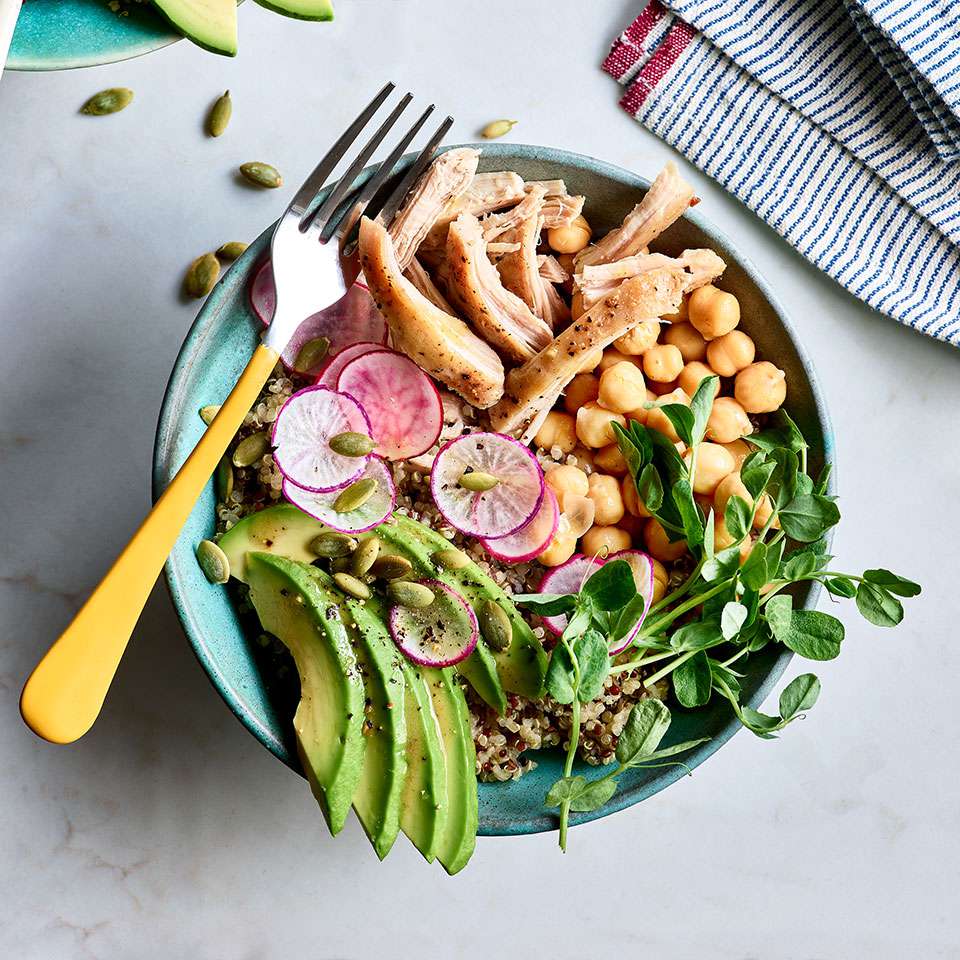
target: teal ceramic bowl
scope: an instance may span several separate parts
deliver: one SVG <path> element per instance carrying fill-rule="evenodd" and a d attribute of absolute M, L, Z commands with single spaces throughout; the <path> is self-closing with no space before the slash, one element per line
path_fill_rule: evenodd
<path fill-rule="evenodd" d="M 182 38 L 152 5 L 131 3 L 124 8 L 129 15 L 121 16 L 111 10 L 103 0 L 25 0 L 13 36 L 6 66 L 13 70 L 36 71 L 68 69 L 111 63 L 139 56 L 164 47 Z"/>
<path fill-rule="evenodd" d="M 276 686 L 256 655 L 255 626 L 241 621 L 226 589 L 207 583 L 192 553 L 197 543 L 213 534 L 215 499 L 212 483 L 203 493 L 167 563 L 166 576 L 172 600 L 199 661 L 228 706 L 253 735 L 280 760 L 299 771 L 290 722 L 296 700 Z M 202 434 L 203 426 L 197 411 L 205 405 L 223 401 L 256 345 L 260 325 L 249 309 L 246 292 L 251 273 L 269 247 L 269 228 L 226 273 L 207 301 L 186 338 L 170 379 L 159 420 L 154 459 L 154 496 L 160 494 Z M 756 341 L 759 354 L 776 361 L 788 374 L 788 409 L 812 444 L 810 464 L 815 473 L 832 454 L 832 436 L 829 417 L 811 365 L 781 306 L 760 276 L 733 244 L 694 209 L 658 240 L 657 248 L 674 254 L 687 247 L 711 247 L 729 264 L 721 285 L 737 295 L 742 307 L 743 327 Z M 513 169 L 526 179 L 564 178 L 571 192 L 588 196 L 586 214 L 599 233 L 613 227 L 640 197 L 650 181 L 628 171 L 587 157 L 538 146 L 482 145 L 481 170 Z M 557 820 L 543 802 L 548 787 L 561 774 L 560 754 L 546 751 L 537 756 L 538 767 L 516 782 L 480 785 L 480 834 L 513 835 L 555 829 Z M 669 734 L 673 742 L 707 736 L 711 740 L 685 757 L 688 767 L 695 767 L 717 751 L 739 728 L 727 705 L 717 704 L 691 712 L 672 704 L 675 718 Z M 654 795 L 678 779 L 681 768 L 630 771 L 621 778 L 621 788 L 611 802 L 596 812 L 573 816 L 574 824 L 602 817 Z M 784 671 L 791 654 L 775 647 L 750 659 L 744 683 L 747 701 L 757 708 Z M 817 595 L 813 590 L 797 595 L 795 602 L 812 607 Z"/>

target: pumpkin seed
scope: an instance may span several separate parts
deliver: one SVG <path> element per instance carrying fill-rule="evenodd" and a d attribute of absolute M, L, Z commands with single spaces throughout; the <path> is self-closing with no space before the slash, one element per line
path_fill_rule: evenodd
<path fill-rule="evenodd" d="M 230 570 L 228 557 L 217 544 L 209 540 L 202 540 L 196 548 L 196 556 L 202 571 L 209 582 L 216 584 L 224 584 L 229 580 Z"/>
<path fill-rule="evenodd" d="M 219 463 L 216 471 L 215 484 L 219 502 L 226 502 L 230 497 L 234 488 L 234 475 L 232 465 L 226 454 Z"/>
<path fill-rule="evenodd" d="M 221 406 L 219 404 L 203 406 L 199 411 L 199 415 L 205 424 L 209 426 L 219 411 Z"/>
<path fill-rule="evenodd" d="M 497 486 L 499 482 L 497 478 L 490 474 L 480 471 L 471 471 L 463 474 L 459 480 L 459 485 L 464 488 L 472 492 L 485 492 L 490 490 Z"/>
<path fill-rule="evenodd" d="M 270 448 L 270 441 L 269 436 L 264 430 L 250 435 L 242 440 L 234 450 L 232 458 L 233 465 L 240 468 L 252 466 L 266 454 Z"/>
<path fill-rule="evenodd" d="M 199 299 L 207 296 L 215 285 L 220 273 L 220 265 L 214 253 L 206 253 L 195 259 L 190 265 L 185 275 L 184 286 L 185 291 L 189 296 Z"/>
<path fill-rule="evenodd" d="M 459 570 L 464 568 L 472 562 L 466 553 L 454 547 L 450 547 L 433 554 L 432 558 L 441 568 L 449 570 Z"/>
<path fill-rule="evenodd" d="M 486 139 L 493 139 L 498 138 L 506 134 L 516 125 L 518 121 L 502 119 L 491 122 L 484 127 L 481 132 L 481 136 Z"/>
<path fill-rule="evenodd" d="M 416 609 L 420 609 L 430 606 L 435 600 L 433 591 L 428 587 L 422 584 L 403 581 L 395 581 L 387 585 L 386 592 L 389 599 L 400 606 Z"/>
<path fill-rule="evenodd" d="M 282 176 L 276 168 L 267 163 L 255 161 L 241 164 L 239 170 L 243 177 L 250 182 L 256 185 L 267 188 L 279 188 L 283 182 Z"/>
<path fill-rule="evenodd" d="M 331 564 L 331 573 L 335 574 L 349 571 L 351 564 L 351 560 L 350 556 L 346 556 L 335 558 Z"/>
<path fill-rule="evenodd" d="M 371 567 L 369 572 L 375 577 L 385 580 L 395 580 L 407 575 L 412 571 L 412 563 L 404 557 L 392 555 L 380 555 Z"/>
<path fill-rule="evenodd" d="M 512 626 L 507 615 L 500 605 L 494 601 L 488 599 L 482 605 L 478 619 L 481 632 L 483 638 L 491 649 L 498 652 L 506 650 L 512 642 Z"/>
<path fill-rule="evenodd" d="M 379 482 L 374 478 L 363 478 L 349 485 L 338 495 L 333 504 L 333 509 L 339 513 L 349 513 L 362 507 L 373 495 Z"/>
<path fill-rule="evenodd" d="M 302 345 L 295 359 L 293 366 L 296 371 L 304 374 L 308 373 L 324 359 L 329 350 L 330 342 L 328 338 L 322 336 L 307 341 Z"/>
<path fill-rule="evenodd" d="M 310 543 L 309 548 L 313 553 L 320 557 L 333 558 L 345 557 L 352 553 L 357 547 L 356 539 L 346 534 L 334 531 L 325 531 L 316 536 Z"/>
<path fill-rule="evenodd" d="M 333 579 L 335 583 L 343 592 L 356 599 L 363 600 L 369 599 L 372 595 L 372 592 L 367 584 L 364 583 L 356 577 L 346 572 L 338 572 L 333 575 Z"/>
<path fill-rule="evenodd" d="M 232 101 L 228 90 L 217 99 L 210 110 L 207 126 L 207 130 L 210 136 L 215 137 L 221 136 L 227 128 L 232 114 Z"/>
<path fill-rule="evenodd" d="M 354 576 L 360 577 L 368 573 L 378 557 L 380 548 L 380 541 L 374 534 L 360 542 L 352 557 L 351 572 Z"/>
<path fill-rule="evenodd" d="M 134 95 L 132 89 L 119 87 L 102 90 L 90 97 L 82 106 L 80 112 L 87 115 L 98 116 L 108 115 L 122 110 L 131 103 Z"/>
<path fill-rule="evenodd" d="M 368 436 L 358 432 L 347 431 L 334 436 L 329 440 L 329 446 L 335 453 L 349 457 L 363 457 L 371 453 L 374 447 L 374 441 Z"/>
<path fill-rule="evenodd" d="M 232 241 L 223 244 L 216 252 L 217 257 L 224 260 L 231 261 L 238 259 L 244 253 L 247 248 L 248 244 L 238 241 Z"/>

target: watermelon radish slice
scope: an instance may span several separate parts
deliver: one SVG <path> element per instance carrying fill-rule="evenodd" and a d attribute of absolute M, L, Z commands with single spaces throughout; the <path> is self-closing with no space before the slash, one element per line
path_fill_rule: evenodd
<path fill-rule="evenodd" d="M 537 515 L 544 497 L 545 486 L 543 471 L 531 450 L 512 437 L 502 434 L 486 432 L 476 432 L 463 435 L 445 444 L 437 454 L 431 474 L 431 491 L 435 504 L 448 523 L 466 534 L 487 539 L 501 538 L 517 532 Z M 470 471 L 492 475 L 497 481 L 496 486 L 483 492 L 471 491 L 460 484 L 461 477 Z"/>
<path fill-rule="evenodd" d="M 361 341 L 344 348 L 332 357 L 328 357 L 317 379 L 316 383 L 336 390 L 340 373 L 346 365 L 356 358 L 372 352 L 388 350 L 382 343 L 370 341 Z"/>
<path fill-rule="evenodd" d="M 444 413 L 440 395 L 430 379 L 412 360 L 400 353 L 384 350 L 365 354 L 349 362 L 339 374 L 337 389 L 355 398 L 363 408 L 371 422 L 372 436 L 377 444 L 374 452 L 391 460 L 402 460 L 422 454 L 434 445 L 443 427 Z"/>
<path fill-rule="evenodd" d="M 636 597 L 626 609 L 630 609 L 630 623 L 616 624 L 618 628 L 611 639 L 610 654 L 617 654 L 626 649 L 636 638 L 651 606 L 654 584 L 653 563 L 648 555 L 640 551 L 626 550 L 614 554 L 607 558 L 607 562 L 621 558 L 631 566 L 638 593 Z"/>
<path fill-rule="evenodd" d="M 556 496 L 548 486 L 539 510 L 532 520 L 515 533 L 502 538 L 492 539 L 481 539 L 480 543 L 492 556 L 506 563 L 520 563 L 534 559 L 548 547 L 558 529 L 560 514 Z"/>
<path fill-rule="evenodd" d="M 578 593 L 586 579 L 603 565 L 601 561 L 593 557 L 578 553 L 565 563 L 548 571 L 541 581 L 539 588 L 539 593 L 565 595 Z M 567 625 L 566 614 L 543 618 L 544 626 L 559 637 Z"/>
<path fill-rule="evenodd" d="M 249 287 L 249 297 L 252 310 L 264 325 L 268 325 L 275 311 L 276 303 L 275 288 L 271 261 L 267 259 L 257 270 Z"/>
<path fill-rule="evenodd" d="M 392 606 L 389 616 L 389 629 L 396 645 L 407 658 L 417 664 L 433 667 L 451 666 L 466 659 L 476 648 L 479 636 L 478 621 L 470 605 L 455 591 L 436 579 L 419 581 L 434 592 L 435 598 L 430 606 L 420 609 Z"/>
<path fill-rule="evenodd" d="M 368 457 L 348 457 L 335 453 L 328 443 L 333 436 L 349 431 L 372 435 L 369 420 L 355 399 L 321 386 L 311 386 L 303 389 L 292 395 L 283 405 L 274 424 L 272 439 L 276 464 L 287 480 L 306 491 L 321 493 L 340 489 L 360 477 L 367 464 Z"/>
<path fill-rule="evenodd" d="M 350 534 L 361 533 L 381 524 L 392 514 L 396 499 L 395 487 L 391 473 L 384 461 L 376 457 L 369 457 L 362 477 L 377 479 L 377 486 L 372 496 L 358 509 L 345 513 L 339 513 L 333 507 L 340 490 L 321 493 L 307 491 L 287 480 L 283 482 L 282 491 L 285 498 L 304 512 L 337 531 Z"/>

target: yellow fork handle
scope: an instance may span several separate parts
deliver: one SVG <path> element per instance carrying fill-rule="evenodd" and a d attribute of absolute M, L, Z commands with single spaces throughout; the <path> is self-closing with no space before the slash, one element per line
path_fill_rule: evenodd
<path fill-rule="evenodd" d="M 163 565 L 198 498 L 277 362 L 278 354 L 264 345 L 259 346 L 213 422 L 114 564 L 59 639 L 51 647 L 25 683 L 19 706 L 25 723 L 42 738 L 60 744 L 74 742 L 90 729 L 99 713 L 130 636 Z"/>

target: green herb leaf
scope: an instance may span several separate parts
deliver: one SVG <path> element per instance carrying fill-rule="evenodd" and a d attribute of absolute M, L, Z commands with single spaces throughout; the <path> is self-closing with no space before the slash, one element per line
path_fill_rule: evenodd
<path fill-rule="evenodd" d="M 779 517 L 782 527 L 788 536 L 800 542 L 809 542 L 817 540 L 831 527 L 837 524 L 840 518 L 839 510 L 833 501 L 821 495 L 815 494 L 801 494 L 789 502 L 780 510 Z"/>
<path fill-rule="evenodd" d="M 582 588 L 581 593 L 590 599 L 597 609 L 608 611 L 619 610 L 634 597 L 637 591 L 631 567 L 625 560 L 617 559 L 606 563 L 588 578 Z"/>
<path fill-rule="evenodd" d="M 611 628 L 608 632 L 608 646 L 615 649 L 634 627 L 644 611 L 646 604 L 646 598 L 641 594 L 637 593 L 617 615 Z M 644 646 L 648 645 L 648 638 L 644 639 Z"/>
<path fill-rule="evenodd" d="M 708 657 L 705 652 L 701 651 L 672 671 L 674 692 L 681 705 L 690 708 L 702 706 L 709 701 L 712 688 L 712 676 Z"/>
<path fill-rule="evenodd" d="M 682 522 L 684 537 L 690 547 L 698 546 L 703 543 L 704 529 L 703 517 L 694 498 L 692 486 L 687 479 L 678 479 L 674 484 L 671 492 Z"/>
<path fill-rule="evenodd" d="M 824 466 L 816 482 L 814 489 L 814 493 L 825 495 L 828 487 L 831 474 L 832 474 L 832 465 L 828 461 Z"/>
<path fill-rule="evenodd" d="M 768 601 L 764 608 L 766 620 L 769 625 L 775 639 L 783 643 L 789 632 L 792 614 L 792 598 L 785 594 L 777 594 Z"/>
<path fill-rule="evenodd" d="M 561 642 L 554 649 L 551 655 L 545 678 L 546 691 L 558 702 L 562 704 L 571 704 L 576 696 L 575 674 L 569 654 L 565 645 Z"/>
<path fill-rule="evenodd" d="M 584 777 L 578 775 L 562 778 L 554 783 L 549 790 L 545 799 L 547 806 L 559 806 L 565 801 L 581 793 L 588 783 Z"/>
<path fill-rule="evenodd" d="M 648 463 L 639 474 L 636 484 L 639 497 L 650 513 L 655 514 L 659 511 L 663 503 L 664 489 L 660 476 L 654 464 Z"/>
<path fill-rule="evenodd" d="M 859 584 L 856 594 L 856 601 L 857 607 L 863 617 L 877 626 L 890 627 L 895 626 L 903 620 L 903 608 L 901 603 L 883 587 L 868 581 Z"/>
<path fill-rule="evenodd" d="M 709 663 L 714 688 L 724 696 L 732 695 L 735 701 L 739 701 L 741 691 L 738 676 L 729 668 L 711 659 Z"/>
<path fill-rule="evenodd" d="M 572 642 L 591 626 L 594 613 L 590 606 L 589 601 L 581 605 L 579 604 L 574 614 L 569 620 L 563 632 L 563 637 Z"/>
<path fill-rule="evenodd" d="M 897 575 L 888 570 L 880 568 L 876 569 L 866 570 L 863 575 L 864 579 L 883 588 L 893 594 L 904 597 L 912 597 L 920 594 L 922 589 L 920 585 Z"/>
<path fill-rule="evenodd" d="M 579 794 L 570 799 L 570 807 L 571 811 L 586 812 L 597 810 L 606 804 L 616 792 L 617 784 L 613 778 L 603 778 L 588 783 Z"/>
<path fill-rule="evenodd" d="M 533 611 L 541 616 L 558 616 L 571 612 L 576 606 L 576 595 L 546 594 L 518 594 L 511 597 L 513 602 Z"/>
<path fill-rule="evenodd" d="M 727 602 L 724 606 L 721 616 L 721 630 L 723 638 L 728 641 L 737 635 L 748 617 L 748 609 L 743 604 L 736 602 Z"/>
<path fill-rule="evenodd" d="M 857 585 L 849 579 L 844 577 L 827 578 L 822 581 L 829 593 L 835 596 L 848 599 L 856 596 L 857 590 Z"/>
<path fill-rule="evenodd" d="M 782 692 L 779 699 L 779 709 L 781 718 L 786 722 L 802 711 L 812 708 L 819 696 L 821 688 L 819 679 L 814 674 L 803 674 L 793 679 Z"/>
<path fill-rule="evenodd" d="M 833 659 L 839 655 L 844 633 L 843 624 L 833 616 L 818 611 L 794 610 L 791 615 L 789 628 L 783 637 L 777 636 L 785 645 L 796 653 L 808 659 L 821 661 Z"/>
<path fill-rule="evenodd" d="M 713 558 L 705 563 L 701 570 L 701 575 L 705 581 L 712 583 L 730 577 L 739 567 L 740 561 L 739 546 L 735 545 L 717 552 Z"/>
<path fill-rule="evenodd" d="M 741 467 L 741 479 L 753 499 L 756 500 L 766 488 L 777 465 L 774 461 L 768 459 L 763 451 L 755 451 L 746 458 Z"/>
<path fill-rule="evenodd" d="M 753 546 L 741 570 L 741 576 L 745 585 L 753 590 L 758 590 L 771 579 L 767 559 L 767 547 L 763 541 L 757 541 Z"/>
<path fill-rule="evenodd" d="M 719 376 L 709 376 L 701 380 L 690 402 L 690 407 L 693 423 L 691 432 L 693 443 L 687 445 L 697 445 L 703 440 L 708 422 L 719 386 Z"/>
<path fill-rule="evenodd" d="M 679 438 L 690 447 L 694 444 L 694 414 L 687 405 L 672 403 L 668 403 L 656 406 L 668 419 L 674 428 Z"/>
<path fill-rule="evenodd" d="M 648 762 L 670 757 L 689 750 L 711 739 L 710 736 L 696 739 L 683 742 L 669 747 L 661 748 L 646 756 L 636 763 L 631 763 L 630 766 L 642 766 Z"/>
<path fill-rule="evenodd" d="M 715 555 L 715 517 L 713 509 L 711 507 L 705 520 L 704 527 L 703 542 L 704 556 L 709 562 Z"/>
<path fill-rule="evenodd" d="M 576 642 L 574 650 L 580 670 L 580 682 L 576 693 L 581 702 L 587 702 L 597 697 L 601 692 L 610 668 L 610 659 L 605 637 L 598 630 L 587 630 Z"/>
<path fill-rule="evenodd" d="M 764 739 L 773 739 L 772 732 L 780 728 L 781 724 L 780 718 L 768 715 L 748 706 L 743 706 L 741 710 L 741 720 L 749 730 Z"/>
<path fill-rule="evenodd" d="M 642 470 L 645 463 L 649 461 L 649 456 L 645 456 L 642 447 L 635 442 L 633 434 L 616 422 L 611 424 L 619 448 L 626 462 L 631 475 L 636 478 Z"/>
<path fill-rule="evenodd" d="M 719 623 L 712 621 L 701 621 L 684 625 L 675 631 L 671 637 L 671 647 L 678 652 L 687 652 L 695 650 L 702 650 L 717 645 L 723 641 L 723 637 Z"/>
<path fill-rule="evenodd" d="M 652 697 L 641 701 L 634 706 L 618 739 L 616 750 L 616 758 L 619 763 L 625 765 L 631 764 L 650 756 L 659 746 L 670 725 L 671 719 L 670 711 L 663 702 Z"/>
<path fill-rule="evenodd" d="M 730 535 L 737 541 L 742 540 L 750 529 L 753 511 L 749 504 L 739 495 L 732 495 L 727 502 L 724 514 L 724 522 Z"/>

